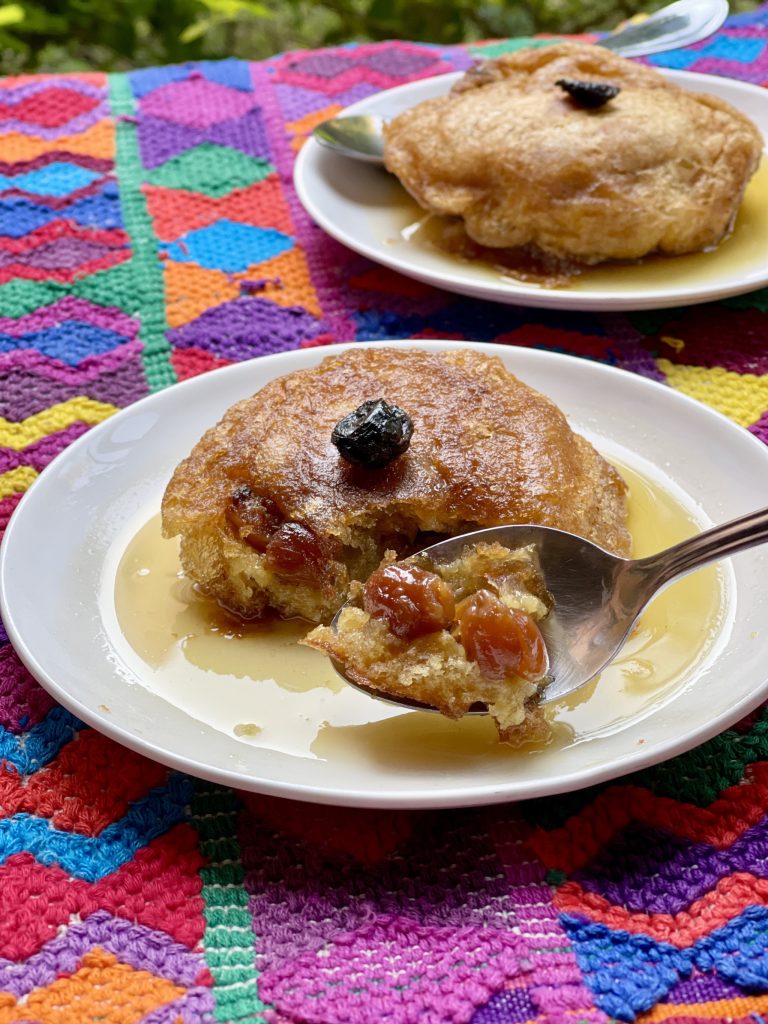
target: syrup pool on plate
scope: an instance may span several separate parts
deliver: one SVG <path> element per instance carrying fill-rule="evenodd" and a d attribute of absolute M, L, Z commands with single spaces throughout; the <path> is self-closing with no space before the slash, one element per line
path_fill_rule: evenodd
<path fill-rule="evenodd" d="M 393 770 L 429 769 L 443 771 L 456 764 L 521 757 L 521 752 L 500 744 L 489 717 L 471 717 L 455 722 L 433 713 L 406 710 L 372 699 L 343 683 L 324 656 L 297 643 L 310 628 L 303 620 L 244 623 L 227 615 L 214 603 L 200 596 L 180 569 L 177 541 L 162 539 L 159 514 L 138 528 L 121 557 L 110 594 L 120 631 L 118 652 L 137 680 L 195 718 L 250 743 L 300 757 L 355 761 L 365 758 Z M 554 743 L 562 746 L 616 729 L 683 686 L 705 659 L 717 635 L 723 608 L 723 577 L 717 567 L 711 565 L 671 585 L 646 610 L 618 658 L 591 684 L 558 706 Z M 636 557 L 649 554 L 689 536 L 699 529 L 687 510 L 667 491 L 624 465 L 618 466 L 630 487 L 629 522 Z"/>
<path fill-rule="evenodd" d="M 438 216 L 426 214 L 402 188 L 393 197 L 392 213 L 395 228 L 400 233 L 388 241 L 397 246 L 422 249 L 454 263 L 458 261 L 498 280 L 511 279 L 565 290 L 618 292 L 645 291 L 667 286 L 673 273 L 676 287 L 701 286 L 742 269 L 747 271 L 764 259 L 768 227 L 768 159 L 764 158 L 748 186 L 731 235 L 714 249 L 689 255 L 650 257 L 634 263 L 605 263 L 586 269 L 572 277 L 565 273 L 559 279 L 556 267 L 543 268 L 520 254 L 507 250 L 499 250 L 497 266 L 493 262 L 493 250 L 484 249 L 480 260 L 461 255 L 462 245 L 456 233 L 458 225 Z"/>

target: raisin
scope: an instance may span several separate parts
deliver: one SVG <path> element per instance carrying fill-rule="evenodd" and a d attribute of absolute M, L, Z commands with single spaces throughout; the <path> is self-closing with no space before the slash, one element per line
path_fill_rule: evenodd
<path fill-rule="evenodd" d="M 543 638 L 533 618 L 520 610 L 510 608 L 488 590 L 481 590 L 462 601 L 456 608 L 460 639 L 468 658 L 476 663 L 483 675 L 490 679 L 500 681 L 514 674 L 530 680 L 540 679 L 546 672 L 548 661 Z"/>
<path fill-rule="evenodd" d="M 567 92 L 570 96 L 579 106 L 590 109 L 597 109 L 616 97 L 620 91 L 620 87 L 603 82 L 565 79 L 558 79 L 555 84 Z"/>
<path fill-rule="evenodd" d="M 413 432 L 413 423 L 407 414 L 396 405 L 389 405 L 383 398 L 362 403 L 355 411 L 344 417 L 334 427 L 331 438 L 333 444 L 347 462 L 369 468 L 382 468 L 408 449 Z"/>
<path fill-rule="evenodd" d="M 266 548 L 265 566 L 279 578 L 288 582 L 319 585 L 327 577 L 332 552 L 331 545 L 310 528 L 298 522 L 286 522 L 272 536 Z"/>
<path fill-rule="evenodd" d="M 391 633 L 403 640 L 412 640 L 419 636 L 447 628 L 452 622 L 454 611 L 454 600 L 450 588 L 438 575 L 412 565 L 402 564 L 394 564 L 378 568 L 366 582 L 363 592 L 363 608 L 373 617 L 383 619 Z"/>
<path fill-rule="evenodd" d="M 226 518 L 242 541 L 261 552 L 265 552 L 270 538 L 283 522 L 283 517 L 277 504 L 270 498 L 255 494 L 248 484 L 240 484 L 233 492 L 225 510 Z"/>

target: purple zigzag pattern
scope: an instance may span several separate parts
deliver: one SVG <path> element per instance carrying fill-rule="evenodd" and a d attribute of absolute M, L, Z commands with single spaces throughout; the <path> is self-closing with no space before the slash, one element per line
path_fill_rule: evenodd
<path fill-rule="evenodd" d="M 132 340 L 105 353 L 86 357 L 76 366 L 70 366 L 55 358 L 44 355 L 32 349 L 18 349 L 0 354 L 0 373 L 19 368 L 27 369 L 49 379 L 65 383 L 77 384 L 94 378 L 118 367 L 141 351 L 141 343 L 137 340 Z"/>
<path fill-rule="evenodd" d="M 143 117 L 155 117 L 203 129 L 218 123 L 243 116 L 255 106 L 255 97 L 244 92 L 210 80 L 197 71 L 193 69 L 186 79 L 166 83 L 143 95 L 140 101 L 140 109 Z"/>
<path fill-rule="evenodd" d="M 200 986 L 190 990 L 177 1000 L 153 1011 L 142 1018 L 138 1024 L 214 1024 L 216 1019 L 214 1015 L 214 995 L 210 988 Z M 259 1019 L 254 1016 L 251 1020 L 255 1022 Z"/>
<path fill-rule="evenodd" d="M 21 663 L 8 642 L 3 630 L 4 643 L 0 650 L 0 728 L 18 736 L 43 721 L 55 705 L 53 698 L 36 682 L 28 671 Z"/>
<path fill-rule="evenodd" d="M 373 70 L 391 77 L 410 78 L 434 66 L 440 59 L 434 52 L 414 52 L 400 48 L 388 53 L 377 51 L 364 58 L 360 63 Z"/>
<path fill-rule="evenodd" d="M 0 416 L 14 422 L 18 422 L 53 405 L 81 395 L 122 408 L 145 396 L 148 392 L 139 346 L 131 345 L 131 351 L 115 366 L 109 366 L 96 374 L 73 375 L 72 381 L 65 383 L 58 379 L 52 379 L 48 373 L 26 368 L 6 368 L 6 364 L 0 362 Z M 108 355 L 115 355 L 115 350 Z"/>
<path fill-rule="evenodd" d="M 689 978 L 681 979 L 669 992 L 665 1000 L 671 1004 L 684 1004 L 700 1002 L 712 1002 L 738 998 L 743 996 L 743 991 L 734 984 L 714 973 L 696 973 Z"/>
<path fill-rule="evenodd" d="M 289 122 L 326 107 L 330 104 L 346 106 L 372 95 L 381 91 L 380 87 L 368 82 L 360 82 L 339 93 L 332 95 L 307 87 L 277 81 L 271 86 L 271 90 L 285 116 L 285 121 Z M 466 70 L 475 62 L 467 52 L 454 52 L 451 56 L 451 62 L 455 70 Z M 259 92 L 259 100 L 263 103 L 266 94 Z M 253 70 L 259 70 L 261 66 L 253 64 Z"/>
<path fill-rule="evenodd" d="M 0 317 L 0 334 L 20 336 L 54 326 L 65 320 L 75 319 L 123 334 L 128 338 L 135 338 L 138 333 L 138 321 L 116 307 L 101 306 L 75 296 L 68 295 L 47 306 L 41 307 L 31 313 L 18 318 Z"/>
<path fill-rule="evenodd" d="M 410 1024 L 414 1021 L 468 1021 L 473 1011 L 508 981 L 524 972 L 525 945 L 514 933 L 494 928 L 421 926 L 408 917 L 378 917 L 351 933 L 335 935 L 321 950 L 308 951 L 260 974 L 259 992 L 282 1013 L 311 1022 L 374 1024 L 384 1019 L 393 1024 Z M 355 982 L 338 983 L 341 979 L 356 978 Z"/>
<path fill-rule="evenodd" d="M 62 270 L 68 271 L 77 266 L 82 266 L 122 252 L 122 259 L 128 259 L 131 252 L 121 239 L 114 244 L 92 241 L 85 238 L 64 236 L 44 243 L 34 249 L 28 250 L 22 254 L 0 251 L 0 267 L 23 265 L 49 271 Z"/>
<path fill-rule="evenodd" d="M 284 351 L 297 347 L 301 341 L 312 338 L 322 331 L 324 325 L 300 306 L 284 307 L 263 299 L 251 297 L 241 297 L 208 309 L 196 319 L 169 333 L 169 340 L 175 348 L 198 347 L 224 358 L 237 361 L 259 355 Z"/>
<path fill-rule="evenodd" d="M 77 422 L 62 430 L 48 435 L 20 450 L 16 450 L 0 446 L 0 473 L 8 472 L 21 466 L 30 466 L 39 472 L 70 444 L 89 429 L 89 425 Z"/>
<path fill-rule="evenodd" d="M 255 107 L 241 117 L 215 124 L 207 128 L 197 128 L 147 116 L 139 122 L 139 138 L 144 166 L 149 169 L 157 167 L 177 155 L 204 143 L 211 143 L 239 150 L 251 156 L 269 159 L 270 152 L 260 110 Z"/>
<path fill-rule="evenodd" d="M 378 915 L 407 916 L 425 925 L 491 927 L 505 928 L 515 909 L 494 853 L 484 846 L 480 835 L 468 828 L 457 814 L 455 824 L 445 819 L 434 823 L 428 848 L 415 844 L 396 868 L 386 864 L 350 869 L 347 860 L 342 872 L 325 851 L 291 837 L 277 834 L 252 814 L 243 819 L 240 837 L 247 889 L 251 895 L 251 910 L 256 921 L 257 955 L 263 967 L 291 959 L 299 952 L 320 949 L 330 934 L 352 932 Z M 451 864 L 455 879 L 473 877 L 472 888 L 450 881 L 447 872 L 435 867 L 432 856 L 441 864 Z M 415 892 L 420 896 L 415 903 L 412 898 Z"/>
<path fill-rule="evenodd" d="M 708 892 L 724 877 L 735 872 L 748 872 L 760 877 L 768 877 L 768 817 L 747 830 L 726 849 L 720 850 L 704 843 L 693 843 L 664 832 L 649 829 L 629 828 L 606 848 L 590 868 L 574 874 L 574 878 L 587 890 L 598 893 L 614 904 L 633 910 L 651 913 L 674 914 L 684 910 Z"/>
<path fill-rule="evenodd" d="M 491 835 L 506 881 L 506 895 L 515 909 L 515 918 L 520 934 L 536 954 L 531 960 L 528 995 L 539 1014 L 544 1014 L 549 1024 L 572 1024 L 575 1014 L 586 1024 L 602 1024 L 607 1020 L 602 1011 L 595 1009 L 592 997 L 582 980 L 582 974 L 559 919 L 559 913 L 553 905 L 551 887 L 545 882 L 546 869 L 521 838 L 525 829 L 523 823 L 514 819 L 495 823 Z M 503 1012 L 509 997 L 506 991 L 493 996 L 472 1018 L 472 1024 L 494 1024 L 509 1017 Z"/>
<path fill-rule="evenodd" d="M 69 926 L 64 934 L 53 939 L 26 961 L 22 963 L 0 958 L 0 991 L 10 992 L 18 998 L 24 997 L 35 989 L 49 986 L 59 974 L 71 974 L 76 971 L 83 956 L 97 946 L 114 955 L 118 960 L 139 970 L 146 970 L 175 984 L 190 987 L 194 985 L 205 968 L 204 956 L 199 952 L 192 952 L 185 946 L 171 939 L 166 933 L 116 917 L 102 909 L 88 916 L 86 920 Z"/>
<path fill-rule="evenodd" d="M 314 984 L 322 984 L 322 971 L 330 962 L 317 952 L 331 947 L 345 964 L 353 958 L 373 922 L 386 931 L 406 920 L 414 936 L 423 934 L 427 948 L 429 931 L 476 930 L 485 942 L 493 931 L 503 935 L 513 932 L 521 942 L 519 971 L 538 1011 L 554 1024 L 572 1024 L 574 1012 L 587 1024 L 604 1024 L 606 1016 L 595 1009 L 551 900 L 551 889 L 545 882 L 543 866 L 520 840 L 520 823 L 501 824 L 491 843 L 473 815 L 459 812 L 450 819 L 423 819 L 423 831 L 385 861 L 367 865 L 354 863 L 342 853 L 334 860 L 330 852 L 270 828 L 253 815 L 243 816 L 239 834 L 256 940 L 256 958 L 263 982 L 273 986 L 278 1008 L 296 1010 L 299 996 L 280 968 L 301 961 Z M 477 1024 L 498 1024 L 493 1012 L 507 998 L 497 985 L 483 997 L 489 1009 L 485 1018 L 478 1017 Z M 382 982 L 379 996 L 388 1010 L 397 1004 L 399 996 Z M 333 1021 L 364 1019 L 341 1007 Z M 453 990 L 446 978 L 446 993 Z"/>

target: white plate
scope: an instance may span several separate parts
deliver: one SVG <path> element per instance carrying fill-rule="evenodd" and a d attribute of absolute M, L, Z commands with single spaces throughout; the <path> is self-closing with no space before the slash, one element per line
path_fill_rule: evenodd
<path fill-rule="evenodd" d="M 617 310 L 655 308 L 701 303 L 768 285 L 768 217 L 763 211 L 768 199 L 765 166 L 745 200 L 743 228 L 713 253 L 655 261 L 643 267 L 592 270 L 566 287 L 548 288 L 507 278 L 485 266 L 462 261 L 425 242 L 402 236 L 423 215 L 394 177 L 376 167 L 332 153 L 310 138 L 303 146 L 295 164 L 294 182 L 300 201 L 318 225 L 341 243 L 377 262 L 409 276 L 447 290 L 496 301 L 527 306 L 581 310 Z M 764 88 L 722 77 L 659 69 L 669 80 L 689 90 L 717 95 L 750 116 L 768 139 L 768 97 Z M 343 113 L 393 115 L 424 100 L 447 93 L 460 74 L 449 74 L 416 81 L 372 96 L 348 107 Z"/>
<path fill-rule="evenodd" d="M 649 702 L 636 716 L 595 721 L 573 744 L 523 755 L 497 756 L 491 750 L 470 754 L 452 748 L 410 749 L 406 743 L 415 719 L 444 722 L 448 734 L 462 725 L 412 711 L 403 717 L 406 752 L 361 739 L 341 756 L 295 756 L 215 728 L 226 689 L 212 672 L 196 716 L 152 691 L 153 671 L 128 653 L 114 616 L 115 565 L 130 536 L 157 511 L 169 473 L 203 433 L 232 404 L 281 374 L 316 364 L 326 352 L 314 348 L 266 357 L 202 375 L 146 398 L 92 429 L 57 458 L 31 487 L 11 520 L 0 557 L 0 591 L 3 615 L 14 646 L 31 672 L 54 697 L 79 717 L 127 746 L 182 770 L 243 789 L 319 802 L 366 806 L 427 807 L 480 804 L 551 794 L 591 784 L 658 762 L 711 737 L 757 706 L 768 692 L 766 669 L 768 594 L 765 547 L 735 557 L 723 573 L 727 609 L 719 634 L 693 679 Z M 559 403 L 574 425 L 607 454 L 648 475 L 679 497 L 702 527 L 768 505 L 768 449 L 748 433 L 711 410 L 662 385 L 605 365 L 535 350 L 478 344 L 476 350 L 499 355 L 511 370 Z M 330 720 L 336 706 L 386 719 L 392 708 L 343 686 L 338 694 L 325 691 Z M 455 342 L 401 342 L 429 350 L 462 347 Z"/>

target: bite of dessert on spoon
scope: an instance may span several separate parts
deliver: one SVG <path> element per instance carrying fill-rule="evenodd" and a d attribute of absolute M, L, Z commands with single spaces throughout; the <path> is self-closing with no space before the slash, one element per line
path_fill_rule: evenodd
<path fill-rule="evenodd" d="M 656 554 L 635 560 L 614 555 L 589 540 L 557 529 L 527 524 L 496 527 L 444 540 L 400 561 L 391 561 L 379 568 L 339 611 L 329 627 L 317 627 L 304 642 L 326 652 L 347 682 L 373 696 L 408 707 L 438 711 L 455 718 L 465 714 L 492 714 L 503 740 L 514 742 L 539 738 L 547 728 L 545 706 L 564 698 L 592 681 L 618 654 L 643 609 L 666 585 L 708 563 L 768 541 L 768 509 L 763 509 L 701 533 Z"/>

